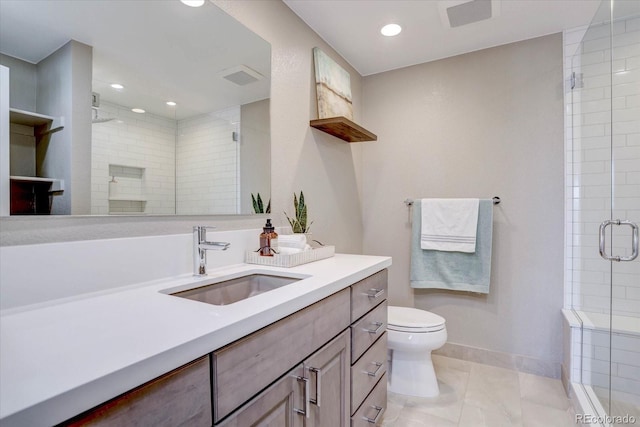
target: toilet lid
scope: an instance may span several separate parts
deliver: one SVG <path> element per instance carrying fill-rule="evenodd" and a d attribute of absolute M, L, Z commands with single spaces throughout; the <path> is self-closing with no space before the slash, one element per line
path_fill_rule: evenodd
<path fill-rule="evenodd" d="M 407 332 L 434 332 L 444 329 L 445 325 L 445 319 L 439 315 L 423 310 L 405 307 L 388 306 L 388 329 Z"/>

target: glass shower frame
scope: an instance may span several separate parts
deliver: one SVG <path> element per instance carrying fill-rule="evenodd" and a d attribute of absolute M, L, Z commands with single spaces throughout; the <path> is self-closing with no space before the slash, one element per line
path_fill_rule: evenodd
<path fill-rule="evenodd" d="M 571 145 L 568 151 L 571 157 L 568 163 L 570 229 L 568 233 L 569 269 L 568 279 L 571 285 L 571 308 L 580 322 L 580 344 L 577 355 L 572 355 L 579 368 L 578 381 L 603 425 L 616 421 L 613 417 L 633 416 L 640 424 L 640 258 L 627 262 L 605 260 L 600 254 L 600 236 L 604 233 L 604 253 L 629 258 L 632 253 L 632 228 L 624 224 L 604 226 L 606 220 L 619 220 L 640 224 L 640 3 L 603 0 L 597 13 L 585 32 L 576 52 L 571 59 L 571 94 L 570 117 Z"/>

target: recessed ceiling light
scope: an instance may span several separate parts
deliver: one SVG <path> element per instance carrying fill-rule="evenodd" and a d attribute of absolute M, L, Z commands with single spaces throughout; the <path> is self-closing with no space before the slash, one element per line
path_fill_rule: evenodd
<path fill-rule="evenodd" d="M 113 89 L 120 90 L 124 89 L 124 86 L 118 83 L 115 83 L 111 84 L 111 86 Z"/>
<path fill-rule="evenodd" d="M 205 0 L 180 0 L 182 3 L 188 6 L 193 7 L 199 7 L 205 4 Z"/>
<path fill-rule="evenodd" d="M 166 104 L 166 105 L 171 106 L 175 106 L 177 105 L 176 102 L 171 101 L 167 101 Z"/>
<path fill-rule="evenodd" d="M 132 108 L 132 112 L 138 113 L 140 114 L 145 113 L 145 110 L 140 108 Z"/>
<path fill-rule="evenodd" d="M 400 25 L 396 24 L 386 24 L 380 31 L 382 35 L 387 36 L 393 36 L 398 35 L 401 31 L 402 29 Z"/>

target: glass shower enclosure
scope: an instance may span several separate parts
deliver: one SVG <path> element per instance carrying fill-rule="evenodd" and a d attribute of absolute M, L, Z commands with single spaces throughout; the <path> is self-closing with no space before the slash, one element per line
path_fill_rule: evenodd
<path fill-rule="evenodd" d="M 570 307 L 579 323 L 571 348 L 571 380 L 586 396 L 601 425 L 616 424 L 623 417 L 635 417 L 635 422 L 640 423 L 640 258 L 638 254 L 638 225 L 640 221 L 640 1 L 604 0 L 592 22 L 585 31 L 570 62 L 570 140 L 567 178 L 569 194 L 567 246 L 567 278 L 570 285 Z"/>

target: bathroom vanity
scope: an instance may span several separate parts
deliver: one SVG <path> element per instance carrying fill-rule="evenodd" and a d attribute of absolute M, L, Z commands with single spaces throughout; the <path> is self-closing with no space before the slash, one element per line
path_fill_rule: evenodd
<path fill-rule="evenodd" d="M 16 345 L 2 360 L 2 426 L 27 425 L 121 425 L 212 426 L 282 425 L 291 426 L 354 426 L 375 425 L 386 407 L 386 309 L 387 269 L 391 258 L 339 254 L 329 259 L 287 269 L 239 264 L 211 271 L 206 278 L 182 277 L 145 284 L 65 303 L 3 316 L 2 334 Z M 291 283 L 227 305 L 215 305 L 171 295 L 206 285 L 211 281 L 242 277 L 253 274 L 295 277 Z M 33 343 L 48 334 L 47 343 L 59 342 L 55 348 Z M 65 334 L 64 327 L 73 327 L 74 334 Z M 48 324 L 38 323 L 46 318 L 50 319 Z M 38 358 L 30 354 L 38 348 Z M 34 375 L 33 369 L 40 369 L 40 375 Z"/>

